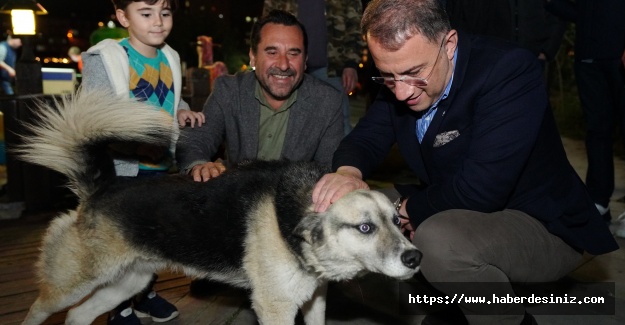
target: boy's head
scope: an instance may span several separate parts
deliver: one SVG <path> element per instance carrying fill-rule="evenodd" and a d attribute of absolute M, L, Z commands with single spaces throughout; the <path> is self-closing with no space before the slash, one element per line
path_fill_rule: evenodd
<path fill-rule="evenodd" d="M 136 2 L 143 2 L 149 5 L 153 5 L 160 1 L 158 0 L 111 0 L 116 10 L 118 9 L 125 10 L 127 6 L 131 3 Z M 174 11 L 176 10 L 178 5 L 178 1 L 176 0 L 165 0 L 165 4 Z"/>
<path fill-rule="evenodd" d="M 20 38 L 19 37 L 15 37 L 11 35 L 8 35 L 7 40 L 6 40 L 8 45 L 12 48 L 15 49 L 17 49 L 22 46 L 22 42 Z"/>
<path fill-rule="evenodd" d="M 116 7 L 116 17 L 120 24 L 128 30 L 129 37 L 128 41 L 133 48 L 146 57 L 155 57 L 158 49 L 162 47 L 173 26 L 173 11 L 170 4 L 176 0 L 146 0 L 142 1 L 114 0 Z"/>

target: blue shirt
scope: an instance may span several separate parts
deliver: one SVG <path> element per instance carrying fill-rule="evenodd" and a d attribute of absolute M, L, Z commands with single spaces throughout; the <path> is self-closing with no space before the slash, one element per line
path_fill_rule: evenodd
<path fill-rule="evenodd" d="M 447 98 L 452 84 L 455 71 L 456 62 L 457 54 L 458 49 L 456 48 L 453 59 L 454 65 L 454 70 L 451 77 L 449 82 L 446 87 L 443 93 L 436 101 L 416 122 L 416 134 L 418 138 L 419 143 L 421 143 L 426 132 L 432 120 L 436 113 L 438 106 L 439 102 Z"/>

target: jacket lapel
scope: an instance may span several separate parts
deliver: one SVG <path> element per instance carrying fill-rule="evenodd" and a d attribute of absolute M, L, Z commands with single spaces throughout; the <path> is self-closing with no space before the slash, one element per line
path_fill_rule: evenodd
<path fill-rule="evenodd" d="M 290 109 L 288 123 L 283 148 L 283 152 L 297 152 L 299 151 L 297 147 L 301 137 L 307 137 L 307 132 L 304 131 L 309 123 L 311 122 L 311 115 L 314 109 L 313 105 L 307 100 L 310 96 L 309 88 L 306 85 L 310 84 L 303 80 L 297 92 L 297 99 Z M 305 74 L 304 79 L 310 77 Z"/>
<path fill-rule="evenodd" d="M 429 178 L 426 172 L 421 146 L 416 135 L 416 122 L 418 114 L 412 111 L 403 103 L 397 103 L 393 106 L 389 106 L 389 109 L 397 110 L 395 121 L 398 125 L 395 130 L 404 130 L 404 134 L 399 134 L 396 140 L 400 149 L 402 155 L 407 163 L 411 166 L 412 170 L 416 173 L 418 178 L 424 182 L 429 183 Z"/>
<path fill-rule="evenodd" d="M 242 157 L 256 157 L 258 150 L 258 141 L 260 108 L 259 103 L 255 96 L 256 78 L 253 72 L 249 72 L 249 75 L 241 81 L 239 97 L 241 101 L 239 116 L 240 116 L 240 127 L 237 131 L 241 134 L 239 139 L 250 139 L 250 141 L 241 142 Z"/>

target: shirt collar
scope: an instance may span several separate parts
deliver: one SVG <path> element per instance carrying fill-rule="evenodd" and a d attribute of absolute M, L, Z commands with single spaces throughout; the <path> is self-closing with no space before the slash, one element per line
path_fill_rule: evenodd
<path fill-rule="evenodd" d="M 452 75 L 444 91 L 441 95 L 428 110 L 428 112 L 431 110 L 436 109 L 440 101 L 445 99 L 448 97 L 452 83 L 454 78 L 456 65 L 458 49 L 457 46 L 454 53 L 453 61 L 454 65 L 454 70 L 452 71 Z"/>
<path fill-rule="evenodd" d="M 262 106 L 266 107 L 273 110 L 269 104 L 262 91 L 260 83 L 257 79 L 254 93 L 256 98 Z M 276 109 L 275 112 L 280 112 L 286 110 L 292 106 L 295 102 L 297 98 L 297 89 L 295 89 L 288 98 L 277 111 Z"/>

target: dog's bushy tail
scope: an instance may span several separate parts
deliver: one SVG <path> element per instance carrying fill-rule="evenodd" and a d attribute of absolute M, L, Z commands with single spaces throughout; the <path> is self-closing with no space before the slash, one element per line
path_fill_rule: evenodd
<path fill-rule="evenodd" d="M 101 182 L 115 176 L 113 161 L 107 153 L 107 147 L 110 143 L 133 142 L 169 146 L 174 133 L 173 120 L 167 113 L 157 110 L 151 105 L 129 98 L 121 98 L 106 92 L 79 90 L 77 93 L 63 97 L 52 104 L 41 102 L 37 105 L 35 122 L 26 126 L 27 130 L 32 133 L 22 137 L 22 144 L 10 150 L 23 160 L 49 168 L 66 175 L 69 179 L 70 188 L 83 200 L 92 193 Z"/>

